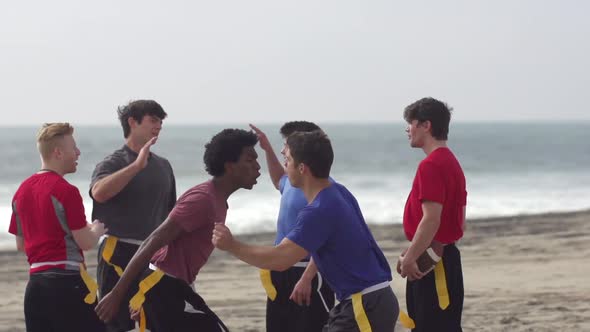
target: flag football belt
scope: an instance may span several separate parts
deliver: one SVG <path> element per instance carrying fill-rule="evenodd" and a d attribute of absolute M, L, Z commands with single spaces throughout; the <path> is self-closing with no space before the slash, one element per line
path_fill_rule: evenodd
<path fill-rule="evenodd" d="M 450 300 L 448 292 L 445 272 L 443 262 L 442 258 L 436 265 L 434 269 L 435 283 L 439 306 L 443 311 L 449 306 Z M 415 323 L 411 317 L 403 310 L 400 313 L 399 319 L 402 324 L 405 328 L 411 329 L 415 329 Z"/>
<path fill-rule="evenodd" d="M 262 285 L 265 290 L 268 297 L 271 301 L 275 300 L 277 295 L 277 291 L 275 287 L 272 282 L 271 271 L 266 269 L 260 269 L 259 272 Z M 299 261 L 291 267 L 299 267 L 306 268 L 310 262 L 307 261 Z"/>
<path fill-rule="evenodd" d="M 356 293 L 349 296 L 344 300 L 352 300 L 353 310 L 356 322 L 360 331 L 365 332 L 371 332 L 372 330 L 367 316 L 362 302 L 362 296 L 385 288 L 389 286 L 389 281 L 385 281 L 366 288 Z"/>
<path fill-rule="evenodd" d="M 123 274 L 123 268 L 111 262 L 112 257 L 114 253 L 118 242 L 122 242 L 137 245 L 141 245 L 142 241 L 131 239 L 118 238 L 118 237 L 108 235 L 104 240 L 106 242 L 102 252 L 102 258 L 109 266 L 113 267 L 119 277 Z"/>
<path fill-rule="evenodd" d="M 71 261 L 57 261 L 39 262 L 31 264 L 31 268 L 37 268 L 45 266 L 49 266 L 66 265 L 75 266 L 79 268 L 80 275 L 89 292 L 84 298 L 84 302 L 88 304 L 92 304 L 96 301 L 97 295 L 98 286 L 96 281 L 89 275 L 83 263 Z"/>
<path fill-rule="evenodd" d="M 119 277 L 121 277 L 123 273 L 123 268 L 111 262 L 112 257 L 115 251 L 118 242 L 121 242 L 136 245 L 142 245 L 142 241 L 131 239 L 120 238 L 113 236 L 109 235 L 104 239 L 105 243 L 102 253 L 102 258 L 105 262 L 105 263 L 113 268 Z M 140 331 L 144 332 L 146 324 L 145 319 L 145 314 L 143 309 L 140 304 L 138 309 L 133 310 L 140 310 Z M 139 292 L 135 295 L 139 294 Z"/>
<path fill-rule="evenodd" d="M 146 319 L 145 312 L 142 307 L 142 306 L 146 299 L 145 296 L 151 288 L 153 288 L 162 278 L 165 274 L 163 271 L 150 264 L 150 269 L 155 268 L 147 277 L 140 281 L 139 285 L 139 289 L 137 293 L 130 299 L 129 305 L 132 310 L 140 312 L 140 332 L 144 332 L 146 328 Z"/>

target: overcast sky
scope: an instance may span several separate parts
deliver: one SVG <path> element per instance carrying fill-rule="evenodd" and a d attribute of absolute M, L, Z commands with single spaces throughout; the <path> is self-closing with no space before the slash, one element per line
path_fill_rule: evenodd
<path fill-rule="evenodd" d="M 0 7 L 0 90 L 3 125 L 35 125 L 49 121 L 68 121 L 77 124 L 116 124 L 116 107 L 133 99 L 156 99 L 169 114 L 167 124 L 187 124 L 252 122 L 259 123 L 303 119 L 324 122 L 399 122 L 404 106 L 421 97 L 432 96 L 446 101 L 455 108 L 454 119 L 458 121 L 590 120 L 590 34 L 590 1 L 497 0 L 493 1 L 322 1 L 241 0 L 235 1 L 71 1 L 52 0 L 48 1 L 4 1 Z"/>

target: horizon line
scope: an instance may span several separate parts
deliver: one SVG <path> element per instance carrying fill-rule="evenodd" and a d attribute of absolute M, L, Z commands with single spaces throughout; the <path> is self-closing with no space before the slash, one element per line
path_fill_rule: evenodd
<path fill-rule="evenodd" d="M 526 119 L 505 119 L 503 120 L 459 120 L 451 122 L 451 126 L 454 124 L 521 124 L 525 123 L 532 124 L 546 124 L 550 123 L 561 124 L 574 124 L 574 122 L 581 122 L 585 124 L 590 124 L 590 119 L 559 120 L 539 119 L 530 120 Z M 165 127 L 201 127 L 221 125 L 243 125 L 247 126 L 249 123 L 267 125 L 281 125 L 289 121 L 257 121 L 245 122 L 230 121 L 226 122 L 216 122 L 200 123 L 196 122 L 192 123 L 182 122 L 164 122 Z M 312 121 L 324 125 L 383 125 L 390 124 L 397 125 L 406 123 L 402 120 L 398 121 L 336 121 Z M 94 127 L 98 128 L 105 127 L 120 127 L 120 123 L 84 123 L 78 124 L 71 122 L 73 125 L 81 127 Z M 0 124 L 0 128 L 26 128 L 37 127 L 43 123 L 36 124 Z"/>

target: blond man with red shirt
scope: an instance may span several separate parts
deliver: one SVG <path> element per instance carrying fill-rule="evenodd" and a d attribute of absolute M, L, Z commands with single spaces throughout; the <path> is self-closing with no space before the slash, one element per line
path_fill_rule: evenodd
<path fill-rule="evenodd" d="M 97 288 L 96 283 L 86 272 L 83 251 L 95 247 L 99 238 L 106 232 L 103 224 L 97 221 L 91 225 L 87 223 L 82 198 L 77 188 L 66 181 L 63 176 L 76 171 L 78 159 L 80 152 L 73 137 L 73 128 L 67 123 L 51 123 L 43 125 L 38 134 L 37 143 L 42 162 L 41 169 L 23 182 L 15 194 L 12 203 L 13 212 L 9 228 L 9 232 L 15 235 L 18 250 L 25 252 L 30 266 L 30 277 L 25 293 L 24 305 L 26 329 L 30 332 L 43 331 L 86 331 L 93 332 L 104 331 L 104 326 L 94 312 Z"/>
<path fill-rule="evenodd" d="M 461 320 L 464 293 L 460 253 L 455 244 L 463 235 L 467 192 L 465 179 L 461 166 L 452 152 L 447 146 L 447 140 L 451 111 L 445 103 L 432 98 L 423 98 L 405 108 L 404 117 L 408 124 L 406 129 L 411 147 L 422 149 L 427 156 L 419 164 L 410 193 L 405 206 L 403 221 L 404 230 L 410 245 L 401 255 L 397 265 L 397 271 L 403 277 L 407 277 L 406 300 L 409 315 L 414 321 L 414 332 L 437 331 L 451 332 L 462 331 Z M 431 246 L 441 246 L 442 243 L 442 258 L 431 272 L 421 271 L 418 267 L 417 258 Z"/>

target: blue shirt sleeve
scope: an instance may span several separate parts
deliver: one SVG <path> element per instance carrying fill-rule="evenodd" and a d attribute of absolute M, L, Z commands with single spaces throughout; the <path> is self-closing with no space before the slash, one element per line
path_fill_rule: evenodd
<path fill-rule="evenodd" d="M 328 218 L 322 218 L 320 214 L 312 208 L 306 207 L 298 214 L 296 226 L 286 237 L 309 252 L 312 253 L 316 252 L 322 245 L 328 241 L 334 230 L 331 224 L 331 220 Z"/>
<path fill-rule="evenodd" d="M 282 195 L 284 188 L 286 184 L 286 181 L 290 181 L 288 179 L 288 177 L 286 174 L 282 176 L 279 181 L 279 190 Z"/>

